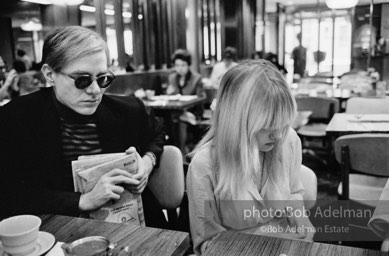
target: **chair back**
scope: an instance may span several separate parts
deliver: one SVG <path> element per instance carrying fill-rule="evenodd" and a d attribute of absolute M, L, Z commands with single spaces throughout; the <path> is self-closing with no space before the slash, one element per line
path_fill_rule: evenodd
<path fill-rule="evenodd" d="M 335 113 L 339 112 L 339 101 L 335 99 L 323 97 L 297 97 L 296 99 L 298 111 L 312 111 L 312 115 L 310 117 L 311 121 L 313 119 L 320 119 L 324 120 L 329 121 Z"/>
<path fill-rule="evenodd" d="M 335 153 L 336 159 L 339 163 L 349 165 L 349 169 L 367 174 L 379 176 L 389 176 L 389 134 L 357 134 L 355 135 L 347 135 L 339 137 L 335 142 Z"/>
<path fill-rule="evenodd" d="M 346 109 L 346 113 L 355 114 L 389 114 L 389 100 L 388 98 L 364 97 L 351 97 L 347 102 Z"/>
<path fill-rule="evenodd" d="M 303 165 L 301 165 L 301 172 L 300 174 L 303 186 L 304 186 L 304 196 L 303 196 L 305 208 L 309 210 L 309 209 L 313 208 L 316 203 L 317 197 L 317 178 L 315 173 L 309 168 Z"/>
<path fill-rule="evenodd" d="M 183 159 L 181 151 L 175 146 L 168 145 L 164 146 L 164 150 L 161 156 L 160 161 L 159 167 L 155 169 L 150 177 L 148 185 L 150 189 L 154 195 L 157 199 L 162 208 L 167 209 L 175 209 L 180 205 L 184 195 L 184 191 L 185 187 L 184 180 Z"/>

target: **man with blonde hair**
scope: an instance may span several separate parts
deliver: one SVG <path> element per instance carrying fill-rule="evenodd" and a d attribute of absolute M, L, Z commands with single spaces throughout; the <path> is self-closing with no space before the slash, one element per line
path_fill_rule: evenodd
<path fill-rule="evenodd" d="M 142 193 L 146 225 L 163 228 L 167 225 L 162 212 L 154 196 L 147 187 L 147 181 L 163 150 L 164 136 L 160 124 L 149 109 L 136 97 L 122 98 L 104 95 L 104 91 L 114 81 L 114 76 L 108 69 L 108 49 L 104 40 L 94 31 L 78 26 L 70 26 L 53 30 L 47 36 L 43 45 L 42 72 L 49 87 L 28 95 L 19 97 L 0 109 L 0 197 L 0 215 L 5 216 L 20 214 L 57 214 L 77 216 L 98 209 L 109 201 L 119 199 L 125 189 L 133 193 Z M 131 175 L 126 171 L 118 169 L 111 170 L 102 176 L 92 190 L 84 194 L 74 192 L 71 163 L 81 155 L 122 152 L 128 150 L 137 154 L 138 165 L 137 174 Z"/>

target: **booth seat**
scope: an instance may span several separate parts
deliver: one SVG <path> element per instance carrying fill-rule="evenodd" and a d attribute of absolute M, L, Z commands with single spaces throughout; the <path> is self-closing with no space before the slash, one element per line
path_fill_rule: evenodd
<path fill-rule="evenodd" d="M 156 95 L 162 94 L 162 84 L 167 82 L 168 75 L 173 71 L 168 69 L 166 70 L 160 70 L 140 72 L 135 72 L 115 75 L 116 79 L 114 80 L 112 85 L 107 88 L 106 93 L 115 95 L 128 96 L 134 94 L 135 91 L 139 89 L 150 90 L 154 90 Z"/>

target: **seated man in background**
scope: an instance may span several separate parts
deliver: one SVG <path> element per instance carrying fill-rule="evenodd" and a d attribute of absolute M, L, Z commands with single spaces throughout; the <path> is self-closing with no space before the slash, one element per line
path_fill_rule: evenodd
<path fill-rule="evenodd" d="M 28 95 L 17 98 L 0 109 L 0 217 L 22 214 L 58 214 L 75 216 L 98 209 L 112 199 L 119 199 L 125 188 L 133 193 L 142 193 L 146 226 L 165 228 L 167 223 L 154 196 L 146 186 L 149 177 L 163 150 L 164 138 L 161 126 L 153 115 L 140 100 L 133 98 L 122 99 L 117 97 L 104 95 L 104 91 L 112 82 L 114 77 L 108 69 L 108 49 L 105 41 L 94 31 L 78 26 L 69 26 L 51 31 L 45 39 L 42 57 L 42 72 L 49 87 Z M 71 162 L 80 156 L 104 153 L 123 152 L 133 146 L 137 151 L 138 171 L 134 176 L 121 169 L 112 170 L 102 176 L 90 192 L 83 194 L 74 191 Z"/>
<path fill-rule="evenodd" d="M 191 61 L 191 57 L 190 53 L 186 50 L 182 49 L 177 49 L 174 53 L 172 57 L 172 61 L 174 65 L 174 72 L 171 73 L 168 78 L 168 85 L 166 93 L 169 95 L 179 94 L 184 95 L 196 95 L 200 97 L 205 97 L 205 94 L 202 82 L 202 78 L 201 75 L 195 72 L 190 69 Z M 187 133 L 187 127 L 186 123 L 180 122 L 179 129 L 179 146 L 181 150 L 184 154 L 189 153 L 186 147 Z M 193 124 L 194 124 L 196 117 L 201 117 L 203 110 L 201 107 L 199 108 L 190 109 L 191 113 L 185 112 L 181 119 L 186 120 Z"/>
<path fill-rule="evenodd" d="M 24 73 L 25 75 L 26 69 L 25 65 L 22 61 L 18 60 L 15 60 L 12 65 L 12 69 L 8 74 L 4 83 L 0 89 L 0 101 L 7 99 L 8 100 L 14 99 L 20 95 L 20 78 Z"/>

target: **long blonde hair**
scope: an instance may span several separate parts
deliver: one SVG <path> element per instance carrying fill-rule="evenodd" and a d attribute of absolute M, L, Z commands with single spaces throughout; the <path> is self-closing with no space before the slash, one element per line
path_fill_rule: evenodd
<path fill-rule="evenodd" d="M 282 139 L 276 143 L 275 147 L 271 151 L 263 153 L 263 169 L 261 164 L 260 152 L 256 138 L 261 129 L 282 129 L 284 138 L 289 127 L 295 117 L 296 111 L 296 104 L 293 96 L 283 76 L 270 62 L 263 60 L 250 60 L 241 63 L 231 69 L 223 76 L 217 96 L 217 104 L 210 129 L 194 150 L 194 155 L 208 144 L 211 148 L 212 160 L 214 165 L 216 182 L 215 194 L 222 199 L 231 199 L 236 198 L 240 189 L 244 188 L 244 185 L 261 175 L 261 170 L 265 170 L 270 176 L 281 153 L 280 146 Z"/>

